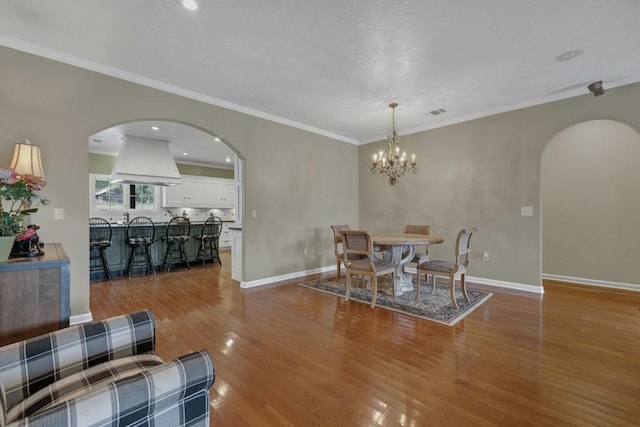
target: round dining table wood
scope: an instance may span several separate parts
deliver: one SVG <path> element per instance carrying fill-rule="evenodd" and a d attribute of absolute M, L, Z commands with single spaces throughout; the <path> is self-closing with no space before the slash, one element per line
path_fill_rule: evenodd
<path fill-rule="evenodd" d="M 395 266 L 395 289 L 396 295 L 401 295 L 405 292 L 413 290 L 414 286 L 412 280 L 412 275 L 404 272 L 404 266 L 413 259 L 415 252 L 415 247 L 422 245 L 440 244 L 445 241 L 441 236 L 418 234 L 398 233 L 371 233 L 372 244 L 382 253 L 385 260 L 393 262 Z"/>

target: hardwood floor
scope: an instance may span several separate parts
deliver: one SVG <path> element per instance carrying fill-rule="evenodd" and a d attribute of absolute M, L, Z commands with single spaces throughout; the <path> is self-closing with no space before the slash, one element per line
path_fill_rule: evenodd
<path fill-rule="evenodd" d="M 346 301 L 290 283 L 244 291 L 231 278 L 229 252 L 223 252 L 223 268 L 210 265 L 151 276 L 91 284 L 91 310 L 96 320 L 142 308 L 150 308 L 156 317 L 157 353 L 166 360 L 203 347 L 212 354 L 218 375 L 211 391 L 212 425 L 231 426 L 489 426 L 565 426 L 640 426 L 640 294 L 592 288 L 546 281 L 544 296 L 494 291 L 492 298 L 452 328 L 353 301 Z"/>

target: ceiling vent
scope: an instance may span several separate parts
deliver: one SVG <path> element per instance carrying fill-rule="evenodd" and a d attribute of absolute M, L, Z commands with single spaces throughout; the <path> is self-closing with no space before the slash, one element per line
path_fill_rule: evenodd
<path fill-rule="evenodd" d="M 445 109 L 441 108 L 436 110 L 430 111 L 430 114 L 436 116 L 434 115 L 439 115 L 445 113 L 446 111 Z"/>
<path fill-rule="evenodd" d="M 123 141 L 110 178 L 110 183 L 134 184 L 138 183 L 165 186 L 180 184 L 182 180 L 175 162 L 169 148 L 169 141 L 157 140 L 127 135 L 123 137 Z"/>

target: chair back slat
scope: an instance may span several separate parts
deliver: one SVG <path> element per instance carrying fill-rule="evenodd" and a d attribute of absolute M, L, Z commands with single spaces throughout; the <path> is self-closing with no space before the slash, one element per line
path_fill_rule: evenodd
<path fill-rule="evenodd" d="M 343 245 L 345 256 L 349 254 L 372 256 L 373 248 L 371 238 L 368 232 L 360 230 L 343 230 L 341 233 L 343 237 Z"/>
<path fill-rule="evenodd" d="M 127 239 L 147 239 L 153 241 L 155 238 L 155 226 L 153 222 L 150 218 L 141 216 L 131 219 L 127 227 Z"/>
<path fill-rule="evenodd" d="M 219 237 L 222 230 L 222 221 L 220 217 L 216 216 L 210 216 L 205 222 L 203 226 L 201 234 L 201 238 L 205 238 L 214 239 Z"/>
<path fill-rule="evenodd" d="M 167 225 L 166 230 L 166 237 L 189 236 L 190 232 L 190 228 L 191 224 L 188 218 L 178 216 L 171 219 Z"/>
<path fill-rule="evenodd" d="M 466 267 L 469 263 L 470 245 L 471 236 L 478 230 L 475 228 L 471 228 L 467 229 L 462 229 L 458 234 L 456 241 L 456 264 Z"/>
<path fill-rule="evenodd" d="M 111 224 L 104 218 L 95 217 L 89 219 L 90 231 L 90 242 L 97 242 L 110 241 L 112 237 L 112 231 Z"/>
<path fill-rule="evenodd" d="M 342 236 L 341 231 L 350 229 L 349 225 L 330 225 L 331 229 L 333 230 L 334 242 L 335 245 L 342 243 Z"/>
<path fill-rule="evenodd" d="M 430 226 L 428 225 L 417 225 L 407 224 L 404 231 L 407 234 L 418 234 L 429 235 L 430 233 Z"/>

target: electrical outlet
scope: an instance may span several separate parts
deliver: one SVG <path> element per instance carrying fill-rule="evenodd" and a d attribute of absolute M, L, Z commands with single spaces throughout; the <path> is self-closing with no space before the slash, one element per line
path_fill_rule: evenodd
<path fill-rule="evenodd" d="M 486 250 L 483 254 L 483 261 L 487 262 L 490 261 L 490 255 Z"/>

